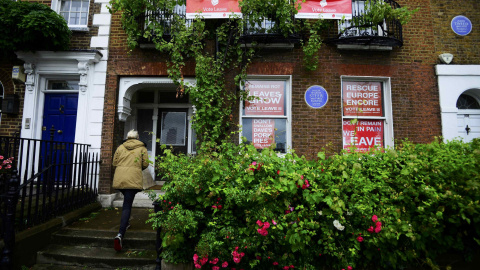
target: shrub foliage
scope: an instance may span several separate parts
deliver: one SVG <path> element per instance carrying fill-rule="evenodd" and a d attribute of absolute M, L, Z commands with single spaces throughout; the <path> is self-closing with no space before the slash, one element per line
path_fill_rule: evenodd
<path fill-rule="evenodd" d="M 467 256 L 480 245 L 480 202 L 480 140 L 470 143 L 437 141 L 430 144 L 415 144 L 405 141 L 394 149 L 363 154 L 347 153 L 325 157 L 325 153 L 318 153 L 318 160 L 308 160 L 293 153 L 280 157 L 269 148 L 259 152 L 250 145 L 221 144 L 215 152 L 205 152 L 195 156 L 174 155 L 167 149 L 164 156 L 158 157 L 157 167 L 168 181 L 164 187 L 166 194 L 156 199 L 162 209 L 149 220 L 155 228 L 162 227 L 163 252 L 161 257 L 170 262 L 194 262 L 196 268 L 209 269 L 224 266 L 228 269 L 285 269 L 294 267 L 300 269 L 391 269 L 428 264 L 433 268 L 438 255 L 452 250 L 461 252 Z"/>

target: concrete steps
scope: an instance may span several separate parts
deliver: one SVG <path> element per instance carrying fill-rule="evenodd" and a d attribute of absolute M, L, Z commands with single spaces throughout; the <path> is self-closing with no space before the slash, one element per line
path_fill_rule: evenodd
<path fill-rule="evenodd" d="M 149 212 L 148 209 L 140 209 L 132 210 L 131 222 L 132 226 L 126 233 L 123 243 L 123 248 L 121 252 L 117 252 L 113 249 L 114 237 L 118 231 L 119 216 L 121 211 L 113 209 L 102 209 L 97 214 L 85 219 L 83 219 L 52 234 L 49 245 L 37 252 L 36 264 L 30 269 L 34 270 L 79 269 L 126 269 L 153 270 L 156 266 L 156 253 L 155 248 L 156 232 L 152 229 L 150 224 L 145 224 Z"/>

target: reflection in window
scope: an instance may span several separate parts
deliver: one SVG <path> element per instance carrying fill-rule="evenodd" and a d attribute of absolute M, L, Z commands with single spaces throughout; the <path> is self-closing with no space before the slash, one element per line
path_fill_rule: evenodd
<path fill-rule="evenodd" d="M 457 101 L 456 107 L 459 109 L 480 109 L 480 103 L 473 97 L 469 95 L 465 94 L 461 94 L 458 100 Z"/>
<path fill-rule="evenodd" d="M 67 22 L 68 26 L 86 26 L 88 17 L 89 5 L 89 1 L 85 0 L 69 0 L 65 1 L 61 1 L 60 11 L 60 15 L 64 17 Z"/>
<path fill-rule="evenodd" d="M 187 112 L 162 112 L 161 119 L 161 131 L 160 144 L 170 145 L 175 146 L 185 146 L 186 130 L 186 120 Z"/>
<path fill-rule="evenodd" d="M 47 87 L 46 91 L 47 90 L 79 90 L 79 80 L 48 80 Z"/>

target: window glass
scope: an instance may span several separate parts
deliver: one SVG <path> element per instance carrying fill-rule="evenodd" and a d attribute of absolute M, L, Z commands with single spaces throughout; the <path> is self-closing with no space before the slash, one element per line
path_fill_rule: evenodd
<path fill-rule="evenodd" d="M 137 128 L 139 135 L 139 139 L 147 145 L 147 149 L 152 152 L 152 141 L 153 123 L 152 119 L 153 115 L 153 109 L 138 109 L 137 112 Z"/>
<path fill-rule="evenodd" d="M 379 81 L 342 80 L 342 91 L 343 119 L 342 123 L 343 131 L 343 148 L 349 151 L 362 152 L 368 152 L 370 149 L 378 147 L 383 148 L 390 144 L 386 142 L 386 134 L 392 134 L 387 130 L 386 119 L 390 117 L 385 107 L 387 97 L 384 86 L 385 82 Z"/>
<path fill-rule="evenodd" d="M 267 148 L 275 144 L 275 150 L 285 154 L 288 148 L 288 119 L 290 112 L 287 105 L 289 96 L 288 93 L 286 80 L 246 80 L 243 90 L 248 91 L 248 98 L 243 103 L 241 114 L 242 136 L 246 138 L 247 142 L 252 144 L 258 149 Z"/>
<path fill-rule="evenodd" d="M 69 0 L 65 1 L 61 1 L 60 6 L 60 15 L 64 17 L 67 22 L 68 26 L 86 26 L 87 22 L 89 6 L 89 1 L 85 0 Z"/>
<path fill-rule="evenodd" d="M 138 103 L 154 103 L 154 101 L 155 95 L 153 91 L 144 90 L 140 90 L 135 93 L 135 102 Z"/>
<path fill-rule="evenodd" d="M 480 109 L 480 105 L 478 101 L 473 97 L 469 95 L 465 94 L 461 94 L 458 100 L 457 101 L 456 107 L 459 109 Z"/>
<path fill-rule="evenodd" d="M 162 112 L 161 119 L 161 131 L 160 144 L 170 145 L 175 146 L 185 146 L 186 142 L 185 140 L 186 134 L 186 122 L 187 112 Z"/>
<path fill-rule="evenodd" d="M 79 80 L 48 80 L 47 85 L 47 89 L 45 90 L 79 90 Z"/>

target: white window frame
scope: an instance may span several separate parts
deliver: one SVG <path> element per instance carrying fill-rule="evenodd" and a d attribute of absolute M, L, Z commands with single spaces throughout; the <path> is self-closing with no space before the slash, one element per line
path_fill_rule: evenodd
<path fill-rule="evenodd" d="M 287 154 L 292 148 L 292 133 L 291 129 L 292 111 L 292 75 L 250 75 L 246 77 L 246 81 L 252 80 L 259 81 L 285 81 L 285 106 L 286 114 L 285 116 L 267 115 L 257 115 L 259 116 L 251 115 L 243 115 L 244 100 L 241 100 L 239 108 L 239 122 L 241 129 L 243 126 L 243 118 L 257 118 L 280 119 L 286 119 L 286 144 L 285 148 Z M 243 132 L 242 130 L 239 134 L 239 142 L 242 142 Z M 241 88 L 243 92 L 245 89 L 243 84 Z M 285 154 L 284 152 L 279 154 Z"/>
<path fill-rule="evenodd" d="M 70 29 L 77 30 L 84 30 L 82 31 L 88 30 L 88 26 L 90 7 L 90 2 L 91 1 L 87 0 L 86 1 L 88 5 L 86 13 L 87 13 L 86 23 L 84 24 L 70 24 L 68 20 L 67 19 L 67 24 Z M 61 15 L 61 6 L 62 2 L 65 2 L 62 0 L 52 0 L 51 7 L 54 11 Z M 71 0 L 67 0 L 70 1 L 71 3 Z M 85 0 L 81 0 L 83 1 Z"/>
<path fill-rule="evenodd" d="M 387 77 L 354 76 L 345 76 L 344 74 L 341 78 L 341 83 L 342 123 L 342 142 L 344 141 L 343 138 L 344 135 L 343 130 L 343 121 L 356 119 L 361 120 L 384 120 L 384 131 L 383 148 L 393 148 L 394 146 L 393 116 L 392 111 L 391 81 L 391 78 Z M 368 82 L 378 82 L 382 83 L 383 109 L 384 113 L 382 117 L 370 116 L 344 116 L 343 109 L 343 97 L 344 93 L 343 89 L 343 85 L 345 81 Z"/>

